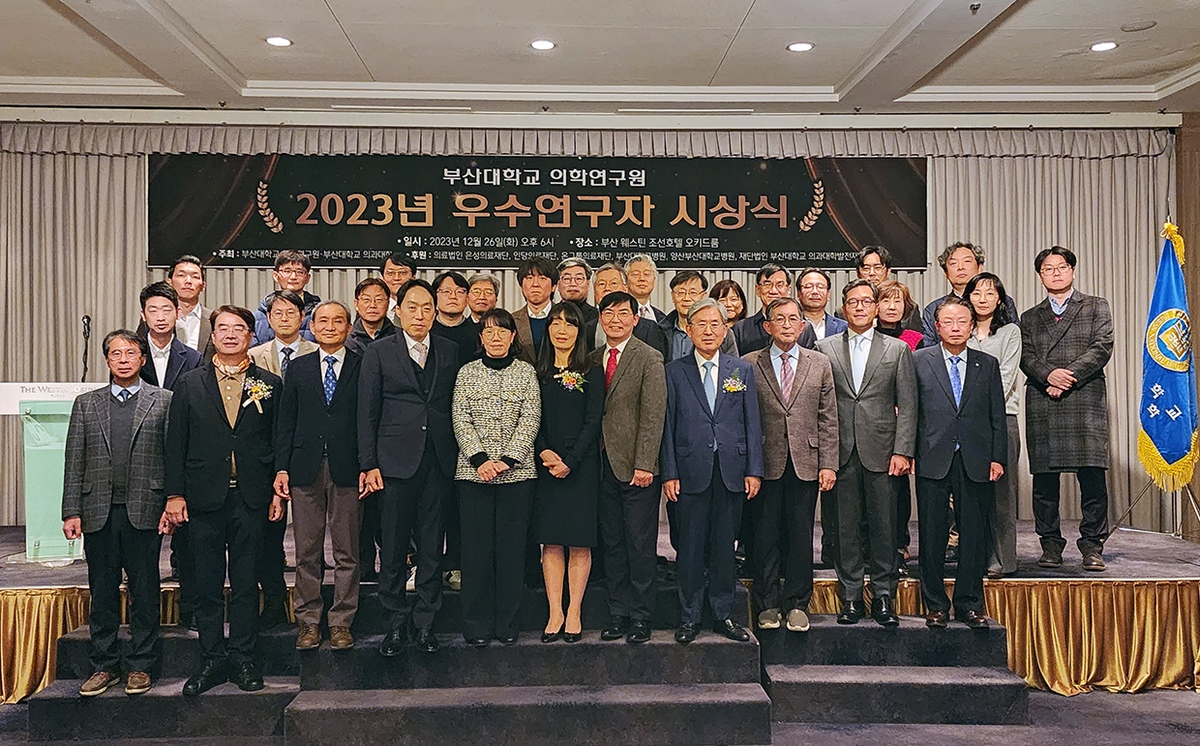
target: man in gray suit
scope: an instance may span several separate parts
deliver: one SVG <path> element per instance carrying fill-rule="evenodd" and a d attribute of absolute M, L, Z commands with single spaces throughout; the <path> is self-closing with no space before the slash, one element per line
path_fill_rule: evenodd
<path fill-rule="evenodd" d="M 598 502 L 598 517 L 605 550 L 605 571 L 611 622 L 601 633 L 602 640 L 626 639 L 628 643 L 644 643 L 650 639 L 649 623 L 655 600 L 656 551 L 660 494 L 659 457 L 666 412 L 666 378 L 661 354 L 632 335 L 637 319 L 637 302 L 631 294 L 618 290 L 600 300 L 599 319 L 606 336 L 605 344 L 593 353 L 593 364 L 605 369 L 606 400 L 601 443 L 601 480 Z"/>
<path fill-rule="evenodd" d="M 121 645 L 117 637 L 121 607 L 120 588 L 123 570 L 129 581 L 131 645 L 125 659 L 127 695 L 141 694 L 150 689 L 159 632 L 159 533 L 166 530 L 164 519 L 164 452 L 171 393 L 140 380 L 139 374 L 147 356 L 147 342 L 129 330 L 117 330 L 104 337 L 103 350 L 111 375 L 111 384 L 79 396 L 74 402 L 67 435 L 62 505 L 63 533 L 68 540 L 84 539 L 92 607 L 89 616 L 92 674 L 79 691 L 83 697 L 98 696 L 121 679 Z"/>
<path fill-rule="evenodd" d="M 754 601 L 759 610 L 758 627 L 772 630 L 781 626 L 785 607 L 787 629 L 800 633 L 809 629 L 807 609 L 813 590 L 813 529 L 818 492 L 830 492 L 836 483 L 839 449 L 836 395 L 829 358 L 797 344 L 806 326 L 798 300 L 789 297 L 772 301 L 765 310 L 766 328 L 772 339 L 771 347 L 747 355 L 755 374 L 764 444 L 764 480 L 759 496 L 748 504 L 747 517 L 754 533 L 751 545 L 754 561 Z M 786 546 L 786 587 L 780 589 L 780 571 Z"/>
<path fill-rule="evenodd" d="M 839 549 L 836 571 L 844 594 L 838 624 L 856 624 L 864 615 L 862 596 L 864 572 L 869 572 L 873 595 L 870 615 L 882 626 L 898 626 L 893 597 L 897 576 L 897 557 L 894 546 L 895 498 L 893 477 L 907 475 L 912 467 L 917 419 L 917 394 L 911 350 L 905 342 L 875 332 L 873 325 L 877 312 L 878 291 L 866 280 L 853 280 L 843 288 L 843 311 L 849 327 L 844 333 L 818 341 L 817 350 L 830 358 L 836 391 L 839 420 L 840 466 L 836 490 Z M 870 561 L 864 558 L 861 524 L 865 517 Z"/>

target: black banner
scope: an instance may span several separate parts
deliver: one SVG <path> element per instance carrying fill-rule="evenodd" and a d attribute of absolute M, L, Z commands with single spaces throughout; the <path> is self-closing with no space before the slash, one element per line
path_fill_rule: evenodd
<path fill-rule="evenodd" d="M 530 255 L 582 256 L 594 265 L 640 253 L 651 254 L 662 267 L 751 269 L 773 260 L 789 266 L 849 267 L 861 246 L 882 244 L 892 252 L 897 269 L 926 267 L 926 199 L 924 158 L 817 158 L 811 159 L 416 156 L 151 155 L 149 189 L 149 265 L 161 266 L 188 252 L 216 266 L 271 266 L 276 252 L 287 248 L 305 251 L 316 266 L 377 266 L 390 251 L 406 251 L 423 266 L 472 268 L 511 267 Z"/>

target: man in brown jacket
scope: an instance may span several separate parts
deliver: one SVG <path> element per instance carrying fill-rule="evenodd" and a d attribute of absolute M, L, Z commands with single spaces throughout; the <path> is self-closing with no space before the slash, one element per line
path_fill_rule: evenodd
<path fill-rule="evenodd" d="M 801 347 L 797 342 L 806 324 L 795 298 L 781 298 L 770 303 L 765 310 L 766 329 L 773 344 L 744 357 L 754 368 L 763 434 L 764 481 L 757 499 L 749 504 L 755 572 L 753 589 L 760 629 L 777 629 L 785 619 L 788 630 L 802 633 L 810 628 L 806 611 L 813 592 L 813 529 L 818 492 L 831 490 L 836 482 L 839 450 L 837 403 L 830 360 L 824 355 Z M 784 561 L 782 548 L 786 546 L 786 587 L 780 588 L 780 568 Z"/>

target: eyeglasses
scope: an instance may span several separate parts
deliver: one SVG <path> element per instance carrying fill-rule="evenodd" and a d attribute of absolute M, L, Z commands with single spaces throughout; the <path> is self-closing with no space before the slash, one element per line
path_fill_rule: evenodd
<path fill-rule="evenodd" d="M 588 278 L 585 276 L 560 276 L 559 283 L 569 285 L 582 285 L 588 283 Z"/>
<path fill-rule="evenodd" d="M 804 291 L 819 291 L 817 290 L 827 291 L 828 287 L 823 283 L 806 283 L 802 285 L 801 284 L 800 289 Z"/>
<path fill-rule="evenodd" d="M 1039 273 L 1043 275 L 1058 274 L 1064 274 L 1073 268 L 1067 264 L 1050 266 L 1043 265 L 1039 271 Z"/>
<path fill-rule="evenodd" d="M 472 289 L 469 293 L 471 297 L 480 298 L 485 298 L 496 297 L 496 291 L 489 287 L 487 288 L 478 288 Z"/>
<path fill-rule="evenodd" d="M 309 274 L 308 270 L 301 268 L 285 268 L 281 269 L 275 270 L 277 274 L 290 277 L 302 277 Z"/>
<path fill-rule="evenodd" d="M 214 331 L 218 334 L 227 334 L 231 333 L 236 334 L 243 334 L 249 332 L 249 328 L 244 325 L 228 325 L 222 324 L 214 327 Z"/>
<path fill-rule="evenodd" d="M 295 309 L 288 309 L 284 310 L 272 310 L 270 313 L 271 318 L 279 320 L 299 318 L 300 312 Z"/>
<path fill-rule="evenodd" d="M 684 300 L 701 298 L 704 294 L 704 290 L 699 290 L 676 288 L 671 291 L 672 296 Z"/>
<path fill-rule="evenodd" d="M 617 310 L 612 308 L 605 309 L 600 315 L 607 320 L 620 319 L 626 319 L 632 317 L 634 314 L 626 307 Z"/>
<path fill-rule="evenodd" d="M 107 355 L 107 359 L 115 361 L 122 360 L 136 360 L 142 357 L 142 352 L 137 349 L 128 349 L 124 350 L 110 350 Z"/>
<path fill-rule="evenodd" d="M 783 292 L 788 291 L 790 284 L 786 281 L 777 281 L 773 282 L 769 281 L 758 282 L 758 287 L 762 288 L 764 291 L 772 289 Z"/>
<path fill-rule="evenodd" d="M 871 298 L 857 298 L 844 301 L 844 306 L 852 308 L 861 307 L 868 308 L 876 305 L 876 301 Z"/>
<path fill-rule="evenodd" d="M 408 268 L 403 268 L 401 269 L 389 269 L 384 272 L 382 276 L 392 279 L 407 279 L 412 277 L 413 273 Z"/>
<path fill-rule="evenodd" d="M 437 291 L 437 295 L 445 297 L 452 297 L 465 296 L 468 292 L 460 287 L 447 288 L 443 287 Z"/>

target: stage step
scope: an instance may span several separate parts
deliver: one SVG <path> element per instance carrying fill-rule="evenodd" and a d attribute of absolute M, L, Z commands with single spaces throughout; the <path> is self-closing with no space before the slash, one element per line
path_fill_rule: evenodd
<path fill-rule="evenodd" d="M 954 622 L 946 629 L 928 629 L 923 618 L 902 617 L 899 628 L 883 628 L 868 618 L 855 625 L 838 625 L 834 615 L 812 615 L 807 633 L 792 633 L 782 627 L 775 630 L 755 630 L 761 645 L 762 660 L 767 664 L 869 666 L 1007 667 L 1007 634 L 1005 628 L 994 622 L 986 629 L 975 630 Z"/>
<path fill-rule="evenodd" d="M 650 642 L 631 646 L 623 641 L 601 642 L 597 630 L 585 630 L 583 640 L 570 644 L 561 641 L 543 645 L 539 633 L 523 633 L 515 645 L 505 646 L 495 642 L 483 649 L 470 648 L 459 635 L 441 635 L 441 650 L 432 656 L 407 647 L 402 655 L 387 660 L 376 651 L 383 635 L 358 637 L 353 651 L 333 651 L 326 640 L 318 650 L 300 653 L 301 686 L 303 690 L 448 688 L 465 687 L 649 684 L 756 683 L 762 681 L 757 641 L 742 644 L 707 631 L 687 647 L 674 642 L 672 631 L 654 631 Z"/>
<path fill-rule="evenodd" d="M 771 702 L 759 684 L 698 684 L 686 686 L 653 685 L 518 687 L 394 690 L 302 691 L 285 711 L 285 734 L 287 746 L 321 746 L 352 743 L 356 746 L 428 746 L 474 744 L 525 746 L 590 746 L 698 744 L 763 744 L 771 742 Z"/>
<path fill-rule="evenodd" d="M 80 680 L 59 680 L 28 699 L 29 740 L 34 741 L 105 739 L 232 737 L 260 737 L 281 735 L 284 709 L 300 691 L 298 677 L 267 677 L 263 691 L 244 693 L 231 682 L 221 685 L 195 698 L 185 698 L 181 695 L 184 679 L 168 679 L 157 682 L 148 693 L 131 697 L 124 694 L 123 686 L 115 686 L 99 697 L 85 698 L 79 696 Z"/>
<path fill-rule="evenodd" d="M 1028 724 L 1028 693 L 1025 681 L 1006 669 L 985 667 L 800 665 L 771 664 L 766 666 L 767 688 L 771 696 L 774 721 L 813 723 Z"/>

